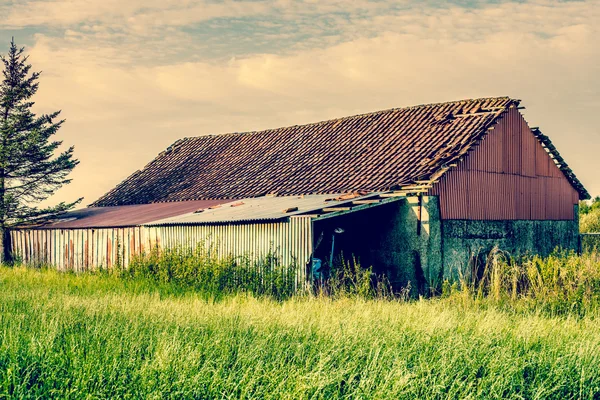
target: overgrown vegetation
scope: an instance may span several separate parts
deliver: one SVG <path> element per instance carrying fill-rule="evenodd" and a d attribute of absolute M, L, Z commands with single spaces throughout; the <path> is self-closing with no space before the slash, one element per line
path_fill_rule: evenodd
<path fill-rule="evenodd" d="M 599 196 L 589 203 L 587 202 L 580 202 L 580 231 L 583 233 L 591 233 L 593 232 L 600 233 L 600 196 Z"/>
<path fill-rule="evenodd" d="M 127 268 L 116 268 L 119 275 L 125 278 L 141 278 L 159 283 L 170 283 L 181 287 L 190 289 L 209 297 L 219 297 L 225 295 L 244 293 L 249 293 L 255 296 L 268 296 L 278 300 L 288 298 L 294 294 L 301 279 L 298 275 L 298 268 L 294 265 L 284 266 L 273 252 L 267 254 L 257 259 L 253 259 L 249 257 L 230 257 L 223 259 L 218 258 L 212 248 L 200 244 L 195 247 L 179 247 L 160 251 L 156 248 L 149 252 L 134 257 Z"/>
<path fill-rule="evenodd" d="M 333 298 L 389 299 L 408 300 L 411 292 L 410 283 L 404 288 L 398 288 L 394 291 L 385 277 L 375 275 L 370 268 L 365 268 L 355 259 L 337 261 L 327 280 L 317 282 L 311 287 L 305 286 L 296 266 L 284 267 L 273 252 L 253 261 L 250 257 L 243 257 L 220 259 L 208 248 L 200 245 L 193 249 L 182 247 L 162 251 L 154 250 L 148 254 L 135 257 L 127 269 L 116 269 L 118 276 L 127 280 L 145 280 L 156 283 L 173 285 L 183 291 L 192 291 L 206 298 L 218 298 L 229 295 L 244 294 L 281 300 L 296 296 L 324 295 Z M 482 305 L 512 311 L 529 311 L 542 312 L 550 316 L 559 315 L 581 316 L 597 312 L 600 305 L 600 252 L 592 252 L 579 255 L 573 252 L 557 251 L 545 259 L 538 256 L 515 259 L 495 249 L 482 264 L 473 263 L 472 271 L 463 271 L 455 282 L 445 281 L 439 292 L 446 297 L 451 296 Z"/>
<path fill-rule="evenodd" d="M 444 282 L 442 293 L 443 297 L 454 296 L 458 298 L 463 297 L 465 301 L 511 311 L 540 312 L 550 316 L 562 315 L 572 317 L 578 317 L 598 313 L 600 305 L 600 253 L 594 252 L 578 255 L 574 252 L 558 251 L 547 257 L 534 256 L 516 260 L 497 250 L 490 253 L 484 265 L 474 265 L 473 270 L 461 276 L 459 280 L 452 284 L 448 281 Z"/>
<path fill-rule="evenodd" d="M 389 283 L 385 277 L 375 275 L 370 268 L 365 268 L 355 259 L 347 260 L 342 257 L 337 260 L 326 280 L 317 282 L 311 287 L 307 287 L 301 269 L 294 263 L 288 266 L 283 265 L 275 252 L 270 252 L 260 257 L 245 256 L 221 258 L 217 257 L 217 252 L 201 243 L 193 248 L 183 246 L 161 250 L 156 248 L 147 253 L 134 256 L 127 268 L 123 268 L 121 259 L 110 272 L 121 278 L 130 280 L 142 279 L 162 284 L 171 284 L 185 291 L 193 291 L 206 297 L 217 298 L 228 295 L 241 294 L 251 294 L 257 297 L 265 296 L 277 300 L 283 300 L 295 296 L 322 294 L 333 298 L 344 297 L 359 297 L 364 299 L 385 298 L 392 298 L 396 296 L 393 292 Z M 406 297 L 410 288 L 401 292 L 401 296 Z"/>
<path fill-rule="evenodd" d="M 600 359 L 600 320 L 597 313 L 582 318 L 552 317 L 535 312 L 519 313 L 506 312 L 468 300 L 458 292 L 443 299 L 403 302 L 347 298 L 301 297 L 280 302 L 246 295 L 226 296 L 217 302 L 189 291 L 175 291 L 174 285 L 139 279 L 123 279 L 111 275 L 63 274 L 52 271 L 0 267 L 0 397 L 23 398 L 317 398 L 596 398 L 600 393 L 600 375 L 596 370 Z"/>
<path fill-rule="evenodd" d="M 282 267 L 273 253 L 253 262 L 250 258 L 218 260 L 208 248 L 188 250 L 182 248 L 150 253 L 133 259 L 130 268 L 81 274 L 61 273 L 44 268 L 0 267 L 0 398 L 400 398 L 600 398 L 600 378 L 600 253 L 578 254 L 558 251 L 547 258 L 533 257 L 516 260 L 494 250 L 483 265 L 474 264 L 456 283 L 444 282 L 441 297 L 410 299 L 406 292 L 392 293 L 385 281 L 355 261 L 341 262 L 332 270 L 328 281 L 292 296 L 297 277 Z"/>

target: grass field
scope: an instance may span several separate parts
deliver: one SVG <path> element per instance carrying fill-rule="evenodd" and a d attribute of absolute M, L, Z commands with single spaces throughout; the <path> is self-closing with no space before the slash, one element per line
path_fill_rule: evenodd
<path fill-rule="evenodd" d="M 383 300 L 296 298 L 280 302 L 237 295 L 213 301 L 169 284 L 151 283 L 145 280 L 123 280 L 112 276 L 60 274 L 52 271 L 0 268 L 0 398 L 315 398 L 538 398 L 598 398 L 600 394 L 600 314 L 591 311 L 582 317 L 556 316 L 534 311 L 512 312 L 472 301 L 459 294 L 442 299 L 403 302 Z"/>

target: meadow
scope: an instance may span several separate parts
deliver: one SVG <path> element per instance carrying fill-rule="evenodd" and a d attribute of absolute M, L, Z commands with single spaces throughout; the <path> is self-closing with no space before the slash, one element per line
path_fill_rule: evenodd
<path fill-rule="evenodd" d="M 106 274 L 69 274 L 49 270 L 0 267 L 0 398 L 182 398 L 305 399 L 524 398 L 533 399 L 562 398 L 592 399 L 600 397 L 600 314 L 592 303 L 572 313 L 525 294 L 513 299 L 510 292 L 499 291 L 500 298 L 484 287 L 447 288 L 443 297 L 410 300 L 368 299 L 358 295 L 300 296 L 283 299 L 234 292 L 216 299 L 193 288 L 168 282 Z M 599 267 L 598 257 L 582 261 Z M 556 295 L 563 300 L 570 289 Z M 569 267 L 562 263 L 557 271 Z"/>

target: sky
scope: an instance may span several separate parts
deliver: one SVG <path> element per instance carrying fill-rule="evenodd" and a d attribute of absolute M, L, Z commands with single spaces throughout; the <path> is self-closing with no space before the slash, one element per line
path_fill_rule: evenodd
<path fill-rule="evenodd" d="M 56 192 L 49 203 L 84 198 L 83 205 L 89 204 L 144 165 L 174 141 L 183 137 L 257 130 L 312 122 L 395 107 L 480 97 L 505 96 L 521 99 L 527 121 L 550 137 L 573 170 L 593 195 L 600 195 L 600 129 L 597 121 L 600 109 L 600 1 L 528 1 L 326 0 L 222 1 L 188 0 L 0 0 L 0 52 L 5 54 L 12 36 L 19 45 L 25 46 L 34 70 L 42 71 L 35 109 L 42 114 L 60 109 L 66 122 L 57 135 L 67 145 L 74 145 L 80 164 L 71 175 L 73 182 Z"/>

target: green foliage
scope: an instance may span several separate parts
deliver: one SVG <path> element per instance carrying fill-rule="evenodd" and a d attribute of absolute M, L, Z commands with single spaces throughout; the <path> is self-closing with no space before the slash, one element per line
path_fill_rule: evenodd
<path fill-rule="evenodd" d="M 600 233 L 600 195 L 590 202 L 584 201 L 580 202 L 579 213 L 580 211 L 580 231 L 583 233 Z M 583 243 L 589 247 L 597 247 L 596 242 L 593 238 L 589 239 L 583 238 L 591 243 Z"/>
<path fill-rule="evenodd" d="M 490 306 L 481 306 L 473 300 L 465 308 L 457 292 L 444 299 L 404 302 L 345 298 L 301 297 L 281 301 L 244 295 L 228 296 L 216 301 L 189 291 L 169 292 L 177 285 L 141 279 L 123 279 L 114 274 L 64 274 L 42 269 L 0 268 L 0 398 L 107 398 L 364 399 L 449 399 L 482 398 L 594 399 L 600 397 L 600 319 L 597 313 L 582 318 L 552 317 L 535 312 L 504 312 Z M 552 282 L 554 273 L 542 266 L 544 278 Z"/>
<path fill-rule="evenodd" d="M 466 276 L 462 276 L 458 284 L 451 285 L 446 281 L 443 286 L 443 296 L 452 298 L 453 296 L 467 303 L 475 302 L 483 305 L 497 307 L 513 311 L 531 311 L 540 312 L 550 315 L 566 315 L 580 317 L 598 312 L 600 304 L 600 253 L 595 252 L 578 255 L 573 252 L 557 251 L 545 258 L 534 256 L 517 260 L 509 258 L 501 252 L 493 250 L 481 270 L 473 270 Z"/>
<path fill-rule="evenodd" d="M 128 278 L 139 278 L 153 280 L 160 283 L 171 283 L 184 287 L 191 288 L 208 296 L 217 297 L 225 295 L 246 292 L 258 296 L 269 296 L 279 300 L 290 297 L 296 291 L 296 265 L 283 266 L 273 252 L 267 254 L 254 260 L 249 257 L 231 257 L 223 259 L 216 257 L 217 252 L 201 243 L 194 248 L 182 247 L 160 250 L 156 248 L 146 254 L 135 256 L 130 263 L 128 269 L 118 269 L 121 276 Z"/>
<path fill-rule="evenodd" d="M 596 208 L 594 209 L 590 209 L 587 213 L 580 215 L 580 231 L 583 233 L 600 233 L 600 208 Z M 600 203 L 593 203 L 599 205 Z"/>
<path fill-rule="evenodd" d="M 591 212 L 596 212 L 600 211 L 600 196 L 598 196 L 589 202 L 587 201 L 581 201 L 580 203 L 580 207 L 579 209 L 580 215 L 585 215 Z"/>
<path fill-rule="evenodd" d="M 57 155 L 62 142 L 52 139 L 63 124 L 63 120 L 57 120 L 60 112 L 37 116 L 31 111 L 34 103 L 31 99 L 38 90 L 40 72 L 31 72 L 31 65 L 27 63 L 28 57 L 24 55 L 24 48 L 19 49 L 12 40 L 7 56 L 0 56 L 3 66 L 3 78 L 0 84 L 0 229 L 19 223 L 39 221 L 50 216 L 62 213 L 76 205 L 81 199 L 72 203 L 61 203 L 54 207 L 38 208 L 35 204 L 45 200 L 58 189 L 69 182 L 68 175 L 79 162 L 73 158 L 73 146 Z"/>
<path fill-rule="evenodd" d="M 394 294 L 391 285 L 385 276 L 380 276 L 373 273 L 372 267 L 366 268 L 362 267 L 359 261 L 354 257 L 348 261 L 341 255 L 330 271 L 330 275 L 324 282 L 317 282 L 317 289 L 320 294 L 327 295 L 333 297 L 357 297 L 365 299 L 376 299 L 393 298 Z"/>

